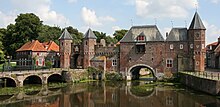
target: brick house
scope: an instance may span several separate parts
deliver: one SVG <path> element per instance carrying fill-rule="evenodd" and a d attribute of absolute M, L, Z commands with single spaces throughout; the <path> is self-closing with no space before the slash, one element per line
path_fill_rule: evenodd
<path fill-rule="evenodd" d="M 20 69 L 33 69 L 34 66 L 33 65 L 42 67 L 45 66 L 45 62 L 46 60 L 51 61 L 54 67 L 58 67 L 59 63 L 59 59 L 58 55 L 59 51 L 59 47 L 55 42 L 51 41 L 43 43 L 41 43 L 37 40 L 33 40 L 24 44 L 22 47 L 17 50 L 16 51 L 17 67 Z"/>
<path fill-rule="evenodd" d="M 213 43 L 207 45 L 206 48 L 206 67 L 209 68 L 220 68 L 220 37 L 219 37 L 217 42 L 213 42 Z"/>

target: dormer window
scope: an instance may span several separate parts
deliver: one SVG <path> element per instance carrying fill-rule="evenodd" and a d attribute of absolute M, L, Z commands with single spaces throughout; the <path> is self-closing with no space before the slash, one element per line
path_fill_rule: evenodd
<path fill-rule="evenodd" d="M 145 37 L 143 33 L 142 33 L 135 39 L 138 41 L 145 41 Z"/>

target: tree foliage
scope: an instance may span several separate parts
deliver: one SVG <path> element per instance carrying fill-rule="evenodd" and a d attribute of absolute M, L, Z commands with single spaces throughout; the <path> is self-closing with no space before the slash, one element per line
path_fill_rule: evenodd
<path fill-rule="evenodd" d="M 3 60 L 5 55 L 9 56 L 13 56 L 13 58 L 14 58 L 16 54 L 16 50 L 18 49 L 24 44 L 29 41 L 38 39 L 41 42 L 46 42 L 52 40 L 59 44 L 59 40 L 58 39 L 61 35 L 64 29 L 62 29 L 59 27 L 54 26 L 44 25 L 43 24 L 39 17 L 32 13 L 27 13 L 23 14 L 19 14 L 15 20 L 15 24 L 9 24 L 6 29 L 2 28 L 0 28 L 0 60 Z M 101 39 L 105 39 L 107 44 L 116 43 L 122 38 L 127 31 L 128 30 L 121 30 L 119 31 L 115 31 L 114 36 L 114 38 L 110 36 L 107 36 L 105 32 L 94 31 L 94 33 L 97 38 L 97 42 L 100 42 Z M 79 32 L 76 28 L 74 28 L 70 26 L 66 28 L 72 36 L 73 38 L 73 43 L 78 44 L 82 43 L 83 37 L 83 33 Z"/>
<path fill-rule="evenodd" d="M 106 44 L 117 43 L 117 39 L 113 38 L 110 36 L 106 36 L 106 33 L 101 32 L 97 31 L 93 31 L 93 32 L 97 38 L 97 40 L 95 41 L 100 42 L 101 39 L 105 39 L 106 43 Z"/>
<path fill-rule="evenodd" d="M 114 38 L 118 40 L 116 41 L 120 41 L 124 36 L 127 32 L 128 30 L 123 29 L 121 30 L 116 30 L 113 35 L 114 35 Z"/>
<path fill-rule="evenodd" d="M 56 42 L 58 44 L 59 43 L 58 39 L 62 32 L 61 33 L 61 28 L 57 27 L 52 27 L 48 25 L 44 25 L 42 26 L 41 27 L 41 31 L 39 32 L 39 36 L 36 38 L 41 42 L 46 42 L 51 40 Z"/>
<path fill-rule="evenodd" d="M 18 16 L 15 20 L 15 24 L 11 24 L 7 26 L 7 29 L 5 35 L 3 37 L 4 41 L 3 42 L 4 47 L 5 45 L 6 54 L 14 57 L 15 55 L 15 51 L 25 43 L 31 40 L 35 39 L 40 35 L 38 35 L 40 31 L 40 27 L 42 26 L 42 21 L 40 21 L 39 17 L 32 13 L 25 13 L 27 14 L 22 14 L 18 15 Z"/>
<path fill-rule="evenodd" d="M 97 31 L 93 31 L 93 32 L 97 38 L 97 40 L 95 41 L 100 42 L 101 39 L 105 39 L 106 37 L 106 33 L 101 32 Z"/>
<path fill-rule="evenodd" d="M 25 14 L 20 14 L 15 20 L 16 24 L 15 22 L 15 27 L 16 35 L 22 43 L 23 42 L 27 42 L 31 40 L 36 39 L 39 35 L 40 29 L 41 31 L 42 21 L 40 21 L 39 17 L 32 13 L 27 13 Z"/>
<path fill-rule="evenodd" d="M 68 27 L 67 28 L 68 32 L 72 35 L 73 41 L 73 43 L 78 44 L 82 42 L 83 37 L 83 33 L 80 32 L 76 29 L 71 26 L 70 26 Z"/>

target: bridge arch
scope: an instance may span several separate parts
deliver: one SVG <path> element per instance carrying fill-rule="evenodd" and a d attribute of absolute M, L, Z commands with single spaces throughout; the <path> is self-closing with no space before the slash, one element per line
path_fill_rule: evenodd
<path fill-rule="evenodd" d="M 16 80 L 12 78 L 8 77 L 1 77 L 0 80 L 0 87 L 16 87 L 17 85 Z"/>
<path fill-rule="evenodd" d="M 34 75 L 30 75 L 26 77 L 23 82 L 23 85 L 34 84 L 42 84 L 43 82 L 42 83 L 42 78 L 40 76 Z"/>
<path fill-rule="evenodd" d="M 129 75 L 130 75 L 132 79 L 132 80 L 139 79 L 140 74 L 139 74 L 141 69 L 144 68 L 146 68 L 150 70 L 152 74 L 154 81 L 156 78 L 156 73 L 154 69 L 150 66 L 145 64 L 138 64 L 131 66 L 128 70 Z"/>
<path fill-rule="evenodd" d="M 57 73 L 49 75 L 47 79 L 47 83 L 51 83 L 60 82 L 66 82 L 62 76 L 61 74 Z"/>

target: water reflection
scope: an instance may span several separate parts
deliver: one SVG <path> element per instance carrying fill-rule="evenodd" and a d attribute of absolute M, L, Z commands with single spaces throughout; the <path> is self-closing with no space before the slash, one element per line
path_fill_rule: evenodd
<path fill-rule="evenodd" d="M 60 89 L 49 89 L 46 87 L 42 87 L 41 91 L 36 93 L 34 92 L 30 94 L 24 93 L 21 92 L 15 95 L 7 96 L 0 96 L 0 107 L 220 107 L 220 101 L 214 97 L 206 95 L 192 93 L 192 91 L 186 90 L 180 90 L 176 88 L 168 86 L 146 86 L 143 88 L 141 83 L 129 83 L 115 82 L 117 83 L 111 82 L 92 82 L 90 83 L 83 83 L 71 85 L 67 87 Z"/>

